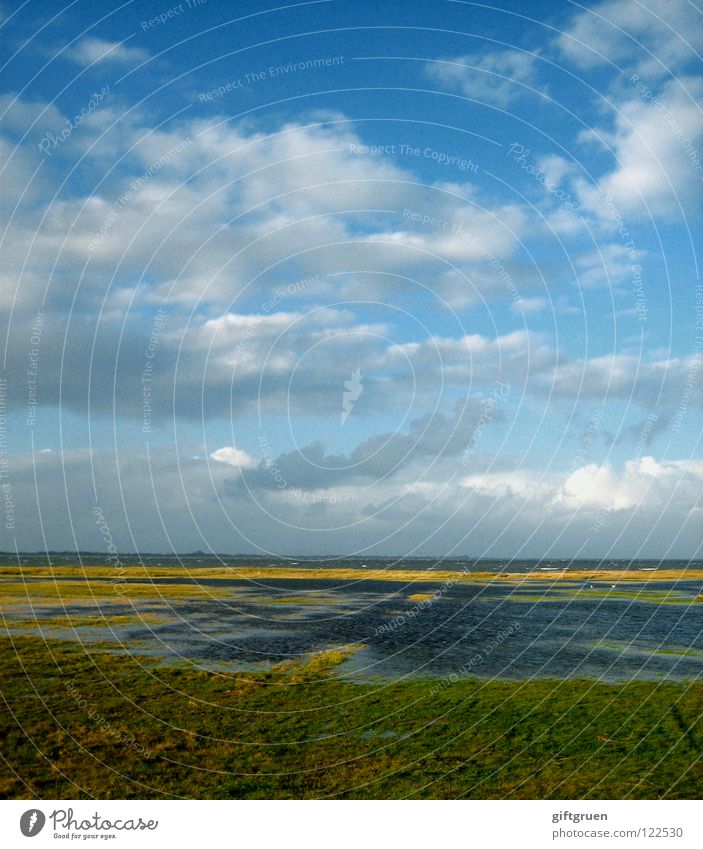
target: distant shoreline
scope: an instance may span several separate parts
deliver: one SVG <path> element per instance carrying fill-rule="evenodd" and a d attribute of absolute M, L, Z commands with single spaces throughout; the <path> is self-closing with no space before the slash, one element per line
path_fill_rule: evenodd
<path fill-rule="evenodd" d="M 648 557 L 609 557 L 595 558 L 541 557 L 487 557 L 471 555 L 427 556 L 392 554 L 385 555 L 341 554 L 260 554 L 209 552 L 137 552 L 120 550 L 120 557 L 132 561 L 161 559 L 168 561 L 198 560 L 211 562 L 230 561 L 264 561 L 283 565 L 292 563 L 325 564 L 345 562 L 362 564 L 393 565 L 405 563 L 439 564 L 466 563 L 504 564 L 533 564 L 547 567 L 559 564 L 657 564 L 665 568 L 667 564 L 700 564 L 703 569 L 703 558 L 670 557 L 666 558 Z M 105 550 L 51 550 L 0 551 L 0 564 L 30 558 L 73 560 L 99 563 L 106 559 Z"/>

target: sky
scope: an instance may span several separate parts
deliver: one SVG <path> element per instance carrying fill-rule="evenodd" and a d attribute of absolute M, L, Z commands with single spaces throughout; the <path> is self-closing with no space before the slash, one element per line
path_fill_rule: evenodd
<path fill-rule="evenodd" d="M 699 272 L 703 185 L 703 24 L 701 6 L 687 0 L 612 0 L 584 5 L 570 2 L 388 2 L 326 0 L 280 5 L 264 2 L 73 2 L 0 0 L 0 492 L 0 549 L 183 552 L 405 557 L 576 558 L 698 558 L 702 536 L 703 289 Z"/>

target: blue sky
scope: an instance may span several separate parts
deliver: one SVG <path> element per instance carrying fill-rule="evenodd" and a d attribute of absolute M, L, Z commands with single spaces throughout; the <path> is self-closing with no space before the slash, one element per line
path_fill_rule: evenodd
<path fill-rule="evenodd" d="M 92 509 L 99 504 L 123 550 L 564 557 L 697 557 L 701 538 L 703 293 L 699 280 L 703 135 L 700 9 L 685 0 L 614 0 L 583 6 L 568 2 L 523 4 L 314 2 L 279 8 L 262 3 L 53 3 L 4 1 L 0 112 L 2 223 L 0 294 L 5 511 L 2 549 L 101 549 Z"/>

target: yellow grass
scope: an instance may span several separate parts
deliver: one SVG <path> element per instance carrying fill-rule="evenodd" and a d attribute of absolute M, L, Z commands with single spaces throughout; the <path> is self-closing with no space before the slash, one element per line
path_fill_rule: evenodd
<path fill-rule="evenodd" d="M 620 581 L 656 581 L 703 580 L 703 569 L 624 570 L 620 569 L 600 570 L 581 569 L 538 571 L 525 573 L 435 570 L 431 571 L 367 569 L 337 568 L 329 569 L 278 567 L 218 567 L 214 568 L 148 567 L 133 565 L 121 567 L 119 571 L 106 565 L 94 565 L 85 567 L 7 566 L 0 567 L 0 586 L 3 577 L 17 581 L 23 578 L 41 578 L 66 577 L 88 580 L 98 578 L 119 582 L 121 578 L 138 579 L 162 578 L 223 579 L 257 581 L 276 579 L 324 580 L 337 582 L 378 581 L 447 583 L 452 582 L 507 582 L 521 583 L 527 581 L 590 580 L 615 582 Z M 181 592 L 188 594 L 186 586 L 181 586 Z"/>

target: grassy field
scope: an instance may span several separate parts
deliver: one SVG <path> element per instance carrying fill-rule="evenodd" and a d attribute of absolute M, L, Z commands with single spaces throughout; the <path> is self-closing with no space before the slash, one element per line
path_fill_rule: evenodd
<path fill-rule="evenodd" d="M 610 685 L 578 680 L 514 682 L 477 680 L 349 683 L 335 676 L 342 655 L 328 652 L 262 672 L 222 674 L 116 654 L 95 645 L 88 652 L 78 644 L 17 636 L 0 639 L 3 698 L 7 709 L 0 712 L 1 752 L 0 795 L 10 798 L 323 798 L 703 798 L 703 684 L 637 683 Z"/>

